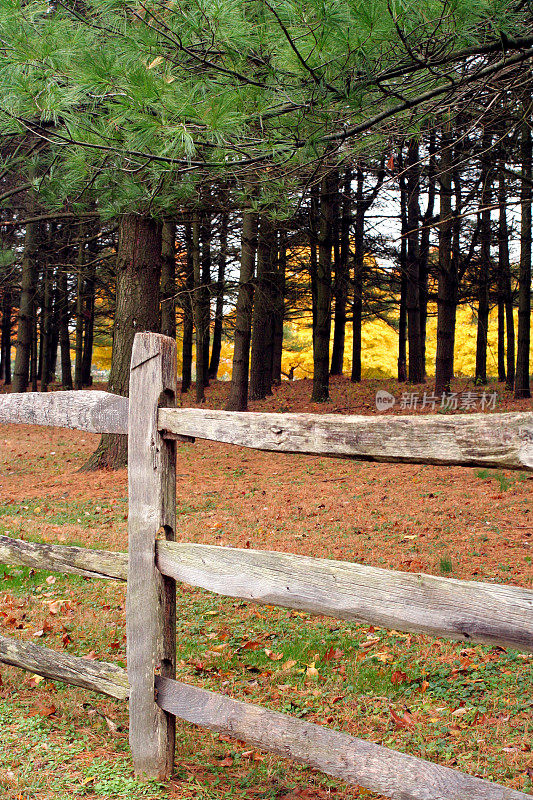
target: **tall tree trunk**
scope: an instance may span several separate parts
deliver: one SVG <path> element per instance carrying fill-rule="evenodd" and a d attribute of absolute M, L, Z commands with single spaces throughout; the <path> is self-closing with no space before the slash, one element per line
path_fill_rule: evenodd
<path fill-rule="evenodd" d="M 275 304 L 275 288 L 276 276 L 275 272 L 277 255 L 276 234 L 273 222 L 267 215 L 262 214 L 259 221 L 257 256 L 257 270 L 253 310 L 251 356 L 249 391 L 250 400 L 260 400 L 271 394 L 273 354 L 273 332 Z"/>
<path fill-rule="evenodd" d="M 202 214 L 200 232 L 201 254 L 201 281 L 202 285 L 201 294 L 201 302 L 203 326 L 203 345 L 204 349 L 203 360 L 203 381 L 206 388 L 209 384 L 209 365 L 210 343 L 211 301 L 211 246 L 212 230 L 211 217 L 209 213 Z"/>
<path fill-rule="evenodd" d="M 520 261 L 519 282 L 517 346 L 517 356 L 514 393 L 515 398 L 531 398 L 530 381 L 530 337 L 531 315 L 532 245 L 532 205 L 533 193 L 532 180 L 533 176 L 532 159 L 531 108 L 524 108 L 524 119 L 521 126 L 521 157 L 522 177 L 520 194 L 521 206 Z"/>
<path fill-rule="evenodd" d="M 53 270 L 45 262 L 43 272 L 43 301 L 42 310 L 41 341 L 42 363 L 41 384 L 40 388 L 42 392 L 46 392 L 51 379 L 52 341 L 53 290 Z"/>
<path fill-rule="evenodd" d="M 61 381 L 63 390 L 73 390 L 72 371 L 70 349 L 69 320 L 70 322 L 68 284 L 68 277 L 65 269 L 61 269 L 57 277 L 60 300 L 60 317 L 59 321 L 60 335 L 61 371 Z"/>
<path fill-rule="evenodd" d="M 365 220 L 365 205 L 363 192 L 364 184 L 364 176 L 362 168 L 358 166 L 357 171 L 355 228 L 354 235 L 354 295 L 352 309 L 353 320 L 352 325 L 353 333 L 351 382 L 360 382 L 362 375 L 362 323 L 363 289 L 364 257 L 365 253 L 364 244 Z"/>
<path fill-rule="evenodd" d="M 476 352 L 476 365 L 475 380 L 476 384 L 483 385 L 487 383 L 487 352 L 490 298 L 491 234 L 491 215 L 490 206 L 492 193 L 491 188 L 492 179 L 490 150 L 492 137 L 490 133 L 485 129 L 482 140 L 482 147 L 483 153 L 481 171 L 481 203 L 480 254 L 478 297 L 478 314 Z"/>
<path fill-rule="evenodd" d="M 279 231 L 276 276 L 276 292 L 273 331 L 272 381 L 272 385 L 280 385 L 282 373 L 283 335 L 285 308 L 286 275 L 287 255 L 287 233 L 282 227 Z"/>
<path fill-rule="evenodd" d="M 201 220 L 199 212 L 195 211 L 193 215 L 192 228 L 192 257 L 194 280 L 193 311 L 196 339 L 196 402 L 202 402 L 205 398 L 205 391 L 207 371 L 207 366 L 205 362 L 205 303 L 203 294 L 205 288 L 202 281 L 202 270 L 200 245 L 201 239 Z"/>
<path fill-rule="evenodd" d="M 312 333 L 313 351 L 315 346 L 315 341 L 317 318 L 317 282 L 318 260 L 318 236 L 320 221 L 320 211 L 319 188 L 317 185 L 312 185 L 310 196 L 309 227 L 308 231 L 310 255 L 309 271 L 312 307 Z"/>
<path fill-rule="evenodd" d="M 174 220 L 168 220 L 163 223 L 162 230 L 162 257 L 161 280 L 161 333 L 173 339 L 176 339 L 176 307 L 175 303 L 176 289 L 176 273 L 175 248 L 176 224 Z"/>
<path fill-rule="evenodd" d="M 135 333 L 145 331 L 158 332 L 160 325 L 159 300 L 160 296 L 161 256 L 162 249 L 161 225 L 148 216 L 128 214 L 120 219 L 116 274 L 116 302 L 111 367 L 108 386 L 109 391 L 124 396 L 128 395 L 131 354 Z M 125 466 L 127 459 L 127 436 L 120 434 L 104 434 L 96 451 L 83 468 L 87 471 L 102 468 L 115 469 Z"/>
<path fill-rule="evenodd" d="M 248 406 L 248 381 L 254 286 L 255 261 L 257 245 L 257 214 L 253 211 L 246 210 L 243 215 L 241 242 L 241 257 L 239 285 L 236 308 L 235 338 L 233 360 L 232 378 L 229 396 L 225 408 L 232 411 L 246 411 Z"/>
<path fill-rule="evenodd" d="M 31 353 L 30 370 L 31 392 L 38 392 L 39 361 L 38 340 L 38 327 L 37 306 L 35 309 L 36 312 L 32 321 L 32 332 Z"/>
<path fill-rule="evenodd" d="M 506 339 L 506 360 L 501 376 L 505 375 L 508 389 L 513 389 L 514 385 L 515 365 L 515 339 L 511 277 L 509 250 L 509 238 L 506 207 L 507 197 L 507 190 L 505 178 L 505 157 L 503 156 L 500 164 L 498 190 L 499 212 L 498 239 L 498 253 L 500 284 L 500 291 L 503 298 L 505 317 Z"/>
<path fill-rule="evenodd" d="M 85 286 L 84 274 L 85 256 L 85 242 L 81 241 L 79 245 L 77 265 L 76 317 L 75 340 L 75 359 L 74 382 L 74 388 L 78 390 L 83 388 L 82 373 L 83 347 L 84 316 L 85 304 L 84 290 Z M 85 232 L 84 226 L 80 226 L 80 238 L 83 239 Z"/>
<path fill-rule="evenodd" d="M 35 301 L 38 277 L 39 222 L 31 222 L 26 225 L 22 263 L 21 289 L 17 328 L 17 335 L 16 352 L 13 379 L 13 392 L 25 392 L 28 386 L 30 374 L 30 365 L 33 343 L 33 333 L 35 326 L 36 305 Z"/>
<path fill-rule="evenodd" d="M 399 164 L 400 212 L 401 238 L 399 260 L 400 282 L 399 323 L 398 338 L 398 361 L 397 368 L 398 382 L 407 382 L 407 309 L 406 305 L 407 299 L 407 234 L 408 230 L 407 213 L 407 189 L 404 172 L 402 148 L 399 149 Z"/>
<path fill-rule="evenodd" d="M 210 379 L 216 380 L 217 378 L 220 361 L 223 327 L 224 305 L 225 276 L 227 257 L 227 246 L 229 219 L 229 213 L 226 211 L 222 213 L 219 241 L 219 252 L 217 262 L 218 271 L 215 292 L 216 300 L 212 347 L 208 375 Z"/>
<path fill-rule="evenodd" d="M 183 313 L 183 334 L 182 357 L 182 375 L 181 392 L 186 393 L 190 389 L 192 377 L 193 330 L 194 329 L 193 318 L 194 271 L 193 260 L 192 233 L 192 225 L 190 220 L 186 220 L 185 227 L 186 259 L 185 270 L 185 290 L 183 294 L 184 299 L 182 303 Z"/>
<path fill-rule="evenodd" d="M 329 350 L 331 326 L 331 267 L 334 196 L 334 184 L 330 175 L 325 175 L 322 179 L 320 187 L 320 220 L 318 238 L 318 257 L 316 283 L 316 323 L 313 358 L 314 364 L 312 402 L 323 402 L 329 400 Z"/>
<path fill-rule="evenodd" d="M 458 266 L 452 252 L 453 215 L 452 206 L 452 170 L 453 166 L 452 139 L 447 125 L 441 138 L 440 189 L 439 259 L 438 268 L 438 298 L 437 345 L 435 375 L 435 392 L 437 396 L 450 393 L 452 380 L 454 373 L 454 351 L 457 303 L 458 299 Z"/>
<path fill-rule="evenodd" d="M 433 216 L 436 191 L 436 167 L 435 163 L 436 143 L 435 131 L 431 131 L 429 141 L 428 199 L 426 209 L 423 218 L 420 239 L 420 316 L 421 338 L 421 357 L 424 380 L 427 374 L 426 355 L 426 338 L 428 295 L 430 242 L 431 223 Z"/>
<path fill-rule="evenodd" d="M 420 179 L 419 152 L 418 144 L 415 140 L 411 140 L 408 145 L 407 168 L 407 290 L 406 296 L 409 358 L 408 369 L 409 383 L 421 383 L 424 379 L 424 370 L 422 360 L 421 318 L 420 297 L 420 282 L 419 211 Z"/>
<path fill-rule="evenodd" d="M 85 288 L 84 328 L 83 333 L 83 348 L 81 366 L 81 380 L 82 386 L 92 386 L 92 377 L 91 372 L 94 341 L 95 295 L 95 282 L 96 278 L 95 267 L 94 263 L 88 266 L 86 271 Z"/>
<path fill-rule="evenodd" d="M 349 256 L 350 252 L 349 241 L 351 214 L 351 189 L 352 173 L 350 167 L 345 168 L 341 203 L 342 213 L 340 222 L 339 251 L 335 263 L 335 309 L 333 343 L 331 366 L 331 375 L 342 375 L 343 369 L 345 342 L 346 313 L 349 279 Z"/>
<path fill-rule="evenodd" d="M 11 383 L 11 317 L 13 313 L 13 293 L 10 286 L 5 286 L 2 298 L 2 326 L 1 333 L 2 337 L 0 379 L 4 381 L 4 386 L 9 386 Z"/>

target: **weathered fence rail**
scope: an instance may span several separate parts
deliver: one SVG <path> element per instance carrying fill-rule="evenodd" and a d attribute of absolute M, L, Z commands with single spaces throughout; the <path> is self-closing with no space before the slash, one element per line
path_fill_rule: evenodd
<path fill-rule="evenodd" d="M 130 740 L 136 772 L 166 779 L 172 770 L 176 717 L 250 742 L 265 749 L 300 761 L 353 784 L 405 800 L 523 800 L 531 796 L 345 734 L 175 681 L 175 580 L 225 595 L 360 622 L 472 642 L 493 643 L 533 652 L 533 590 L 380 569 L 358 564 L 280 553 L 175 542 L 175 440 L 201 438 L 265 450 L 335 456 L 381 461 L 488 466 L 533 471 L 533 413 L 369 417 L 301 414 L 244 414 L 203 409 L 175 409 L 175 343 L 157 334 L 138 334 L 133 349 L 129 400 L 102 392 L 65 392 L 0 396 L 0 421 L 69 427 L 97 433 L 129 433 L 129 554 L 22 541 L 0 535 L 0 562 L 99 578 L 127 581 L 127 673 L 116 665 L 80 658 L 33 644 L 0 637 L 0 661 L 130 702 Z"/>
<path fill-rule="evenodd" d="M 157 540 L 155 544 L 155 563 L 161 574 L 190 585 L 207 589 L 221 595 L 248 600 L 255 603 L 301 610 L 309 613 L 418 633 L 424 633 L 461 641 L 507 646 L 533 653 L 533 591 L 520 587 L 444 578 L 426 574 L 395 571 L 349 562 L 316 558 L 284 553 Z M 128 569 L 126 553 L 35 543 L 0 536 L 0 562 L 26 566 L 36 569 L 78 574 L 94 578 L 126 580 Z"/>
<path fill-rule="evenodd" d="M 310 454 L 389 462 L 492 467 L 533 471 L 533 412 L 480 413 L 451 415 L 433 414 L 415 416 L 389 415 L 372 417 L 351 415 L 248 413 L 191 408 L 159 408 L 157 426 L 163 438 L 203 439 L 267 451 Z M 19 423 L 66 427 L 97 433 L 128 433 L 128 399 L 98 391 L 69 392 L 12 394 L 0 396 L 0 422 Z"/>

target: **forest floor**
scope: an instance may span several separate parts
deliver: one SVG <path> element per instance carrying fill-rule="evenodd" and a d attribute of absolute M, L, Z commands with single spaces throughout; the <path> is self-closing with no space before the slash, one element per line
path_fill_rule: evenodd
<path fill-rule="evenodd" d="M 224 599 L 180 584 L 178 588 L 178 678 L 266 706 L 533 793 L 531 657 L 508 649 L 459 644 Z M 178 446 L 177 524 L 179 540 L 276 550 L 354 561 L 381 567 L 532 587 L 533 581 L 532 473 L 514 471 L 436 466 L 384 464 L 259 452 L 199 441 Z M 376 797 L 309 769 L 257 751 L 244 743 L 178 724 L 176 774 L 169 785 L 134 781 L 127 742 L 127 704 L 2 666 L 0 692 L 0 796 L 6 800 L 65 800 L 73 796 L 99 800 L 116 797 L 221 800 L 309 800 Z M 58 429 L 2 425 L 0 429 L 0 534 L 31 540 L 122 550 L 127 548 L 127 471 L 88 473 L 77 472 L 97 444 L 98 436 Z M 125 665 L 124 585 L 0 565 L 0 632 L 70 652 Z M 310 381 L 284 382 L 267 401 L 251 404 L 251 409 L 375 414 L 375 390 L 385 388 L 398 398 L 394 413 L 409 413 L 398 408 L 401 391 L 394 382 L 368 381 L 357 387 L 344 379 L 332 381 L 332 402 L 319 406 L 309 403 Z M 531 401 L 515 402 L 501 385 L 492 384 L 486 393 L 498 393 L 489 411 L 531 410 Z M 228 384 L 217 383 L 208 390 L 207 406 L 221 408 Z M 484 391 L 462 382 L 456 388 L 459 394 Z M 408 391 L 422 395 L 425 387 L 409 387 Z"/>

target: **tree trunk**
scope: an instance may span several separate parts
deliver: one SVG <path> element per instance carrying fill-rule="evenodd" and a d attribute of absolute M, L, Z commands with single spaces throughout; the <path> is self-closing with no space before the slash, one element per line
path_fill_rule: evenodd
<path fill-rule="evenodd" d="M 2 299 L 2 316 L 1 335 L 0 358 L 0 380 L 4 380 L 4 385 L 7 386 L 11 384 L 11 345 L 12 319 L 12 290 L 7 285 L 4 289 Z"/>
<path fill-rule="evenodd" d="M 443 133 L 441 140 L 440 187 L 440 213 L 439 236 L 437 346 L 435 376 L 435 395 L 449 394 L 451 390 L 451 383 L 454 373 L 454 349 L 457 305 L 458 299 L 458 279 L 457 264 L 452 252 L 453 213 L 452 208 L 452 138 L 447 128 Z"/>
<path fill-rule="evenodd" d="M 85 303 L 84 314 L 83 347 L 81 367 L 81 380 L 82 386 L 92 386 L 92 377 L 91 373 L 94 338 L 95 297 L 95 264 L 90 264 L 87 268 L 85 282 L 85 293 L 84 291 Z"/>
<path fill-rule="evenodd" d="M 202 338 L 204 351 L 203 356 L 203 383 L 206 388 L 209 384 L 209 371 L 210 337 L 211 293 L 211 243 L 212 231 L 211 218 L 210 214 L 206 213 L 202 215 L 200 231 L 201 255 L 201 282 L 202 286 L 201 293 L 201 306 L 202 314 L 203 334 Z"/>
<path fill-rule="evenodd" d="M 428 292 L 429 265 L 431 221 L 433 217 L 436 189 L 436 174 L 435 157 L 436 149 L 435 131 L 430 132 L 429 147 L 428 194 L 427 206 L 423 218 L 420 239 L 420 316 L 421 338 L 421 359 L 424 380 L 427 374 L 426 357 L 426 339 Z"/>
<path fill-rule="evenodd" d="M 85 304 L 84 289 L 85 241 L 81 241 L 79 246 L 77 264 L 76 316 L 75 341 L 75 359 L 74 382 L 74 388 L 78 390 L 83 389 L 82 374 L 83 344 L 84 316 L 84 308 Z M 80 225 L 80 238 L 84 237 L 84 227 Z"/>
<path fill-rule="evenodd" d="M 283 335 L 285 308 L 286 274 L 287 256 L 287 237 L 285 229 L 280 229 L 279 233 L 276 278 L 276 291 L 273 336 L 272 379 L 272 385 L 281 385 L 282 367 L 283 343 Z"/>
<path fill-rule="evenodd" d="M 320 219 L 318 237 L 318 257 L 316 281 L 316 326 L 315 330 L 313 360 L 314 364 L 312 402 L 326 402 L 329 398 L 329 351 L 331 324 L 331 283 L 332 219 L 334 204 L 334 185 L 330 175 L 325 175 L 322 179 L 320 189 Z"/>
<path fill-rule="evenodd" d="M 225 276 L 227 256 L 227 247 L 229 216 L 227 211 L 222 213 L 219 243 L 219 252 L 217 261 L 218 269 L 216 286 L 215 290 L 216 300 L 212 347 L 208 375 L 210 379 L 216 380 L 217 378 L 220 361 L 223 327 L 224 305 Z"/>
<path fill-rule="evenodd" d="M 162 227 L 162 257 L 161 280 L 161 333 L 173 339 L 176 339 L 176 308 L 175 304 L 176 288 L 176 279 L 175 248 L 176 224 L 174 220 L 167 220 Z"/>
<path fill-rule="evenodd" d="M 69 323 L 70 316 L 69 311 L 68 280 L 65 269 L 61 269 L 57 277 L 60 299 L 59 303 L 60 309 L 60 317 L 59 321 L 60 333 L 61 375 L 62 388 L 65 390 L 72 390 L 73 388 L 70 346 Z"/>
<path fill-rule="evenodd" d="M 407 234 L 408 230 L 407 215 L 407 190 L 403 166 L 403 161 L 402 150 L 400 147 L 399 156 L 399 166 L 400 210 L 401 238 L 399 262 L 400 278 L 400 294 L 399 317 L 398 346 L 399 346 L 397 372 L 398 374 L 398 382 L 407 382 L 407 310 L 406 306 L 407 290 Z"/>
<path fill-rule="evenodd" d="M 365 206 L 363 193 L 364 183 L 364 177 L 362 169 L 358 166 L 357 171 L 356 204 L 356 210 L 354 240 L 354 296 L 352 308 L 353 322 L 352 365 L 351 382 L 360 382 L 362 375 L 362 298 L 363 292 L 364 250 Z"/>
<path fill-rule="evenodd" d="M 37 290 L 38 270 L 39 223 L 31 222 L 26 225 L 24 245 L 24 252 L 22 260 L 21 291 L 17 327 L 17 335 L 16 352 L 13 379 L 13 391 L 18 393 L 27 391 L 30 373 L 30 363 L 32 354 L 36 307 L 35 298 Z"/>
<path fill-rule="evenodd" d="M 483 153 L 481 171 L 481 202 L 480 257 L 478 293 L 478 314 L 476 352 L 476 362 L 475 383 L 481 385 L 487 384 L 487 351 L 490 299 L 491 231 L 491 215 L 490 206 L 492 193 L 491 188 L 492 177 L 490 160 L 491 134 L 485 130 L 483 135 L 482 144 Z"/>
<path fill-rule="evenodd" d="M 514 393 L 515 398 L 531 398 L 530 381 L 530 340 L 531 306 L 532 250 L 532 200 L 533 196 L 532 179 L 533 175 L 532 164 L 532 140 L 530 124 L 531 122 L 530 107 L 524 110 L 525 116 L 521 126 L 521 156 L 522 176 L 520 196 L 521 204 L 520 266 L 519 275 L 518 318 L 517 343 L 517 356 Z"/>
<path fill-rule="evenodd" d="M 246 411 L 248 406 L 248 380 L 254 286 L 255 259 L 257 244 L 257 214 L 252 211 L 245 211 L 243 217 L 241 243 L 241 258 L 239 286 L 236 308 L 235 338 L 233 360 L 232 378 L 229 396 L 225 408 L 230 411 Z"/>
<path fill-rule="evenodd" d="M 190 389 L 192 377 L 193 330 L 193 305 L 194 283 L 193 251 L 192 244 L 192 226 L 190 221 L 188 220 L 185 225 L 186 258 L 185 273 L 185 291 L 183 294 L 184 299 L 182 304 L 183 312 L 183 334 L 182 357 L 182 373 L 181 392 L 186 393 Z"/>
<path fill-rule="evenodd" d="M 161 225 L 150 217 L 131 214 L 126 214 L 120 220 L 116 275 L 116 304 L 111 367 L 107 391 L 124 396 L 128 396 L 131 354 L 135 333 L 146 331 L 158 332 L 160 324 L 159 308 L 162 242 Z M 120 434 L 104 434 L 97 450 L 82 469 L 87 471 L 102 468 L 117 469 L 127 464 L 127 436 Z"/>
<path fill-rule="evenodd" d="M 333 343 L 331 366 L 331 375 L 342 375 L 343 369 L 345 342 L 346 313 L 349 279 L 349 255 L 350 251 L 349 242 L 351 211 L 351 187 L 352 175 L 350 167 L 346 167 L 344 177 L 342 199 L 342 214 L 340 224 L 340 244 L 338 256 L 335 261 L 335 309 Z"/>
<path fill-rule="evenodd" d="M 205 392 L 207 369 L 205 362 L 205 324 L 204 299 L 203 294 L 204 288 L 202 280 L 200 240 L 201 222 L 199 212 L 194 212 L 192 224 L 192 259 L 194 279 L 193 312 L 196 340 L 196 402 L 201 403 L 205 398 Z"/>
<path fill-rule="evenodd" d="M 318 234 L 320 221 L 319 202 L 319 188 L 316 184 L 311 187 L 310 199 L 309 222 L 309 230 L 308 230 L 310 254 L 309 270 L 312 308 L 312 334 L 313 350 L 315 346 L 315 341 L 317 318 L 317 282 L 318 260 Z"/>
<path fill-rule="evenodd" d="M 508 389 L 513 389 L 514 385 L 515 365 L 515 339 L 510 262 L 508 242 L 509 238 L 506 209 L 507 193 L 505 178 L 505 159 L 503 156 L 499 173 L 498 196 L 499 205 L 498 249 L 499 273 L 505 313 L 506 343 L 506 361 L 501 375 L 505 374 Z"/>
<path fill-rule="evenodd" d="M 46 392 L 51 379 L 52 344 L 53 284 L 53 270 L 45 263 L 43 273 L 43 300 L 42 311 L 41 334 L 42 367 L 41 378 L 41 384 L 40 388 L 42 392 Z"/>
<path fill-rule="evenodd" d="M 260 216 L 259 224 L 257 254 L 257 270 L 253 310 L 251 356 L 249 391 L 250 400 L 260 400 L 271 394 L 273 351 L 273 327 L 274 317 L 275 283 L 276 279 L 275 268 L 277 253 L 275 228 L 272 220 L 265 214 Z"/>
<path fill-rule="evenodd" d="M 418 142 L 411 140 L 408 145 L 407 172 L 407 289 L 406 298 L 409 358 L 408 369 L 409 383 L 421 383 L 424 379 L 424 370 L 422 360 L 421 316 L 420 299 L 420 282 L 419 211 L 420 177 L 419 154 Z"/>

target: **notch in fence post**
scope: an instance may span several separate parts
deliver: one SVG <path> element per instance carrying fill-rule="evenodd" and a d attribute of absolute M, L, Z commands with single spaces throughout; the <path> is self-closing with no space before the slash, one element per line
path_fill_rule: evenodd
<path fill-rule="evenodd" d="M 162 576 L 155 564 L 156 539 L 174 540 L 176 520 L 176 443 L 170 440 L 164 440 L 157 430 L 158 407 L 175 407 L 177 371 L 175 340 L 155 333 L 140 333 L 135 336 L 131 364 L 129 401 L 128 476 L 129 505 L 128 524 L 129 553 L 126 613 L 128 678 L 130 685 L 129 708 L 129 738 L 136 774 L 159 779 L 169 779 L 173 767 L 175 739 L 175 717 L 163 711 L 155 704 L 154 674 L 174 678 L 175 674 L 176 640 L 175 607 L 175 581 Z"/>

